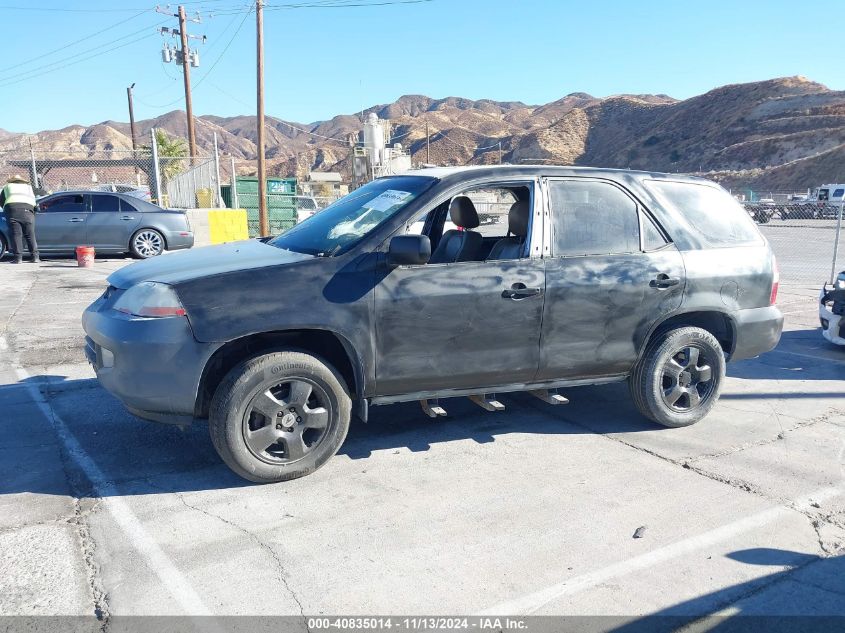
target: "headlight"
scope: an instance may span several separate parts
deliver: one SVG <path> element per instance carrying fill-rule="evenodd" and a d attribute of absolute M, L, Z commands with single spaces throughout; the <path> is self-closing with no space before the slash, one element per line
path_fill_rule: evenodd
<path fill-rule="evenodd" d="M 186 312 L 173 288 L 166 284 L 155 282 L 141 282 L 131 287 L 123 293 L 113 306 L 115 310 L 135 316 L 156 318 L 185 316 Z"/>

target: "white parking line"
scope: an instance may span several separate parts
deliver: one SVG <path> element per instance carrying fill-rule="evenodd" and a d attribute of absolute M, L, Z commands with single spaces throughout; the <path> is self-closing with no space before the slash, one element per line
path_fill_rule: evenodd
<path fill-rule="evenodd" d="M 31 397 L 63 443 L 70 457 L 83 472 L 91 483 L 97 496 L 102 499 L 102 504 L 126 536 L 128 541 L 138 552 L 151 570 L 185 613 L 189 615 L 211 615 L 212 613 L 188 581 L 144 528 L 141 522 L 121 496 L 119 491 L 84 450 L 66 424 L 43 397 L 36 384 L 24 383 Z M 10 357 L 9 362 L 21 382 L 30 378 L 29 373 Z M 0 337 L 0 350 L 7 351 L 9 347 L 4 337 Z"/>
<path fill-rule="evenodd" d="M 617 563 L 589 573 L 569 579 L 518 598 L 500 603 L 483 611 L 479 615 L 503 616 L 508 615 L 530 615 L 546 605 L 562 597 L 580 592 L 625 575 L 651 567 L 697 550 L 723 542 L 756 528 L 764 526 L 784 517 L 795 511 L 785 506 L 777 506 L 739 520 L 735 522 Z M 840 494 L 839 488 L 831 487 L 819 490 L 795 501 L 796 506 L 807 506 L 812 502 L 818 503 Z"/>

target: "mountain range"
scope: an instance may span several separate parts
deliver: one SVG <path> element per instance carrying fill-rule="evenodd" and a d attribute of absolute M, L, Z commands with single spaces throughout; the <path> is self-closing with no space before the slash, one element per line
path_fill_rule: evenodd
<path fill-rule="evenodd" d="M 518 101 L 473 100 L 457 97 L 435 99 L 421 95 L 404 95 L 392 103 L 374 106 L 359 113 L 334 116 L 331 120 L 302 124 L 267 116 L 266 149 L 272 175 L 304 175 L 310 170 L 349 171 L 349 154 L 361 128 L 361 119 L 371 112 L 391 122 L 391 139 L 409 149 L 416 164 L 426 161 L 426 124 L 428 129 L 430 163 L 445 165 L 498 163 L 501 152 L 503 162 L 570 164 L 704 174 L 729 186 L 800 190 L 826 182 L 842 182 L 845 156 L 845 94 L 803 77 L 797 76 L 720 87 L 690 99 L 678 100 L 666 95 L 625 94 L 602 98 L 575 92 L 545 105 L 528 105 Z M 107 121 L 91 126 L 76 125 L 26 135 L 0 130 L 0 153 L 29 152 L 30 140 L 39 151 L 106 154 L 132 148 L 128 122 Z M 254 170 L 256 131 L 254 116 L 225 117 L 205 115 L 196 117 L 197 144 L 206 152 L 211 149 L 215 132 L 222 155 L 235 157 L 241 174 Z M 186 115 L 178 109 L 156 118 L 135 122 L 139 143 L 145 144 L 151 128 L 165 129 L 171 135 L 187 137 Z"/>

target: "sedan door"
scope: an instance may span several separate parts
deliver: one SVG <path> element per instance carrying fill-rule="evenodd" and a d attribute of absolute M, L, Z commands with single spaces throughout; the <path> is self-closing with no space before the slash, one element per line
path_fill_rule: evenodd
<path fill-rule="evenodd" d="M 129 241 L 134 231 L 141 221 L 141 214 L 128 202 L 119 196 L 112 193 L 89 193 L 91 211 L 87 224 L 87 237 L 88 243 L 98 249 L 112 251 L 125 252 L 129 250 Z"/>
<path fill-rule="evenodd" d="M 685 268 L 681 254 L 641 205 L 620 185 L 599 179 L 574 178 L 546 180 L 551 216 L 551 257 L 546 259 L 546 296 L 541 344 L 541 358 L 538 380 L 574 379 L 617 376 L 629 372 L 636 360 L 641 343 L 657 320 L 676 309 L 681 303 L 685 285 Z"/>
<path fill-rule="evenodd" d="M 73 251 L 77 245 L 86 245 L 86 225 L 89 215 L 84 194 L 68 193 L 50 196 L 39 201 L 37 208 L 35 227 L 36 239 L 40 249 L 52 251 Z"/>

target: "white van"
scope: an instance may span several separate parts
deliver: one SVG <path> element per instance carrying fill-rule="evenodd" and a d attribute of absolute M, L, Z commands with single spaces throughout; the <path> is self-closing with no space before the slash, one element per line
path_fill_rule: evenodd
<path fill-rule="evenodd" d="M 837 203 L 842 202 L 845 197 L 845 184 L 824 184 L 817 189 L 815 198 L 817 202 L 826 202 Z"/>

